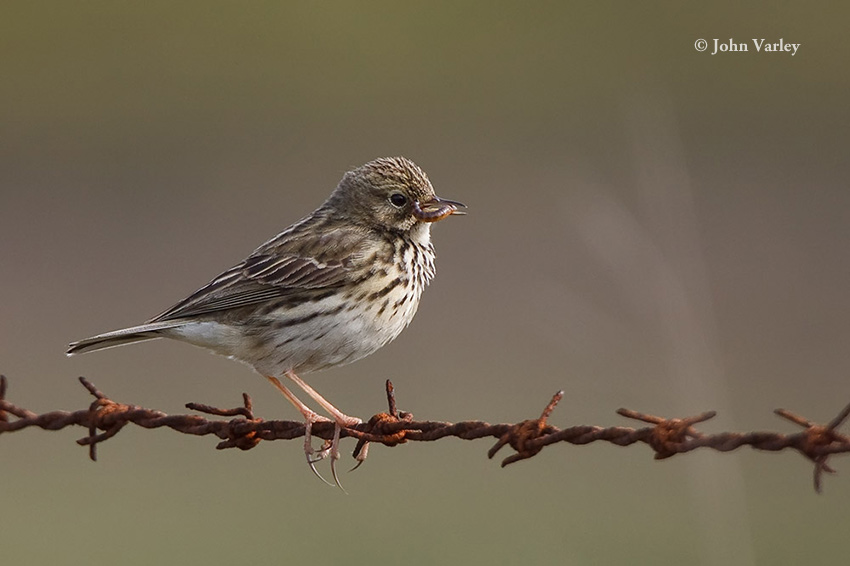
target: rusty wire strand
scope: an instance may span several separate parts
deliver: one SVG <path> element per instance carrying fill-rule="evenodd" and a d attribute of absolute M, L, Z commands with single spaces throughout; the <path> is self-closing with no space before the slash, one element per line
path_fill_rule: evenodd
<path fill-rule="evenodd" d="M 558 391 L 538 418 L 514 424 L 492 424 L 482 421 L 464 421 L 456 423 L 433 421 L 415 421 L 412 414 L 397 410 L 392 383 L 387 379 L 386 387 L 389 412 L 376 414 L 367 422 L 343 429 L 341 436 L 358 439 L 353 455 L 363 461 L 370 442 L 393 446 L 410 441 L 433 441 L 450 436 L 467 440 L 491 437 L 498 439 L 487 455 L 491 458 L 504 446 L 509 445 L 516 452 L 502 460 L 501 467 L 535 456 L 545 447 L 560 442 L 581 445 L 602 441 L 621 446 L 644 443 L 654 451 L 657 460 L 703 448 L 726 452 L 746 446 L 763 451 L 796 450 L 814 463 L 814 488 L 821 492 L 823 473 L 836 473 L 827 463 L 829 455 L 850 452 L 850 437 L 838 433 L 837 429 L 850 415 L 850 403 L 826 425 L 820 425 L 784 409 L 776 409 L 776 414 L 804 428 L 800 433 L 786 435 L 774 432 L 764 432 L 703 434 L 693 427 L 714 417 L 714 410 L 687 418 L 666 418 L 624 409 L 616 411 L 622 416 L 654 425 L 640 428 L 579 425 L 562 429 L 548 424 L 548 418 L 565 393 Z M 76 442 L 89 447 L 90 459 L 96 460 L 96 445 L 116 435 L 128 422 L 147 429 L 166 427 L 182 433 L 200 436 L 215 435 L 220 439 L 217 449 L 234 448 L 248 450 L 263 440 L 287 440 L 304 437 L 305 423 L 294 421 L 267 421 L 254 416 L 250 397 L 243 393 L 243 407 L 221 409 L 197 403 L 186 404 L 187 408 L 213 416 L 232 417 L 228 420 L 211 420 L 199 415 L 168 415 L 163 412 L 114 402 L 82 376 L 79 380 L 95 399 L 88 408 L 72 412 L 59 411 L 37 414 L 6 401 L 7 379 L 0 375 L 0 434 L 35 427 L 56 431 L 72 425 L 86 427 L 90 433 Z M 328 440 L 333 437 L 334 424 L 330 422 L 313 423 L 312 435 Z"/>

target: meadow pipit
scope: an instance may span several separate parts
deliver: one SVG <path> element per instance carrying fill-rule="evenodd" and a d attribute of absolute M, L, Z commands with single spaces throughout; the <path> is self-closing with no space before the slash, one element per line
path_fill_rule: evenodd
<path fill-rule="evenodd" d="M 95 336 L 69 345 L 69 355 L 156 338 L 170 338 L 194 344 L 248 364 L 267 379 L 299 410 L 306 422 L 305 452 L 310 466 L 330 453 L 333 477 L 339 486 L 335 465 L 341 428 L 362 422 L 341 412 L 305 383 L 297 374 L 343 365 L 365 357 L 396 338 L 411 321 L 417 309 L 422 292 L 435 273 L 435 252 L 429 236 L 431 223 L 458 213 L 462 203 L 437 198 L 426 174 L 409 159 L 400 157 L 377 159 L 346 173 L 325 204 L 256 249 L 246 258 L 179 303 L 144 324 Z M 283 375 L 296 384 L 332 416 L 335 426 L 333 442 L 316 454 L 309 441 L 312 423 L 327 420 L 310 409 L 278 380 Z"/>

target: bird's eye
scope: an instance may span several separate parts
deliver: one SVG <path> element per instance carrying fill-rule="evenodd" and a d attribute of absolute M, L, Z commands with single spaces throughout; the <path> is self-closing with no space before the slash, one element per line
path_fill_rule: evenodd
<path fill-rule="evenodd" d="M 389 199 L 392 205 L 399 208 L 403 207 L 407 202 L 407 197 L 400 193 L 393 193 Z"/>

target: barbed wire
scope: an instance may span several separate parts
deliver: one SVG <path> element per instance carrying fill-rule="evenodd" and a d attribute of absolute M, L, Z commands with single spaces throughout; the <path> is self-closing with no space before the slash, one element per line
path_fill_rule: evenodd
<path fill-rule="evenodd" d="M 548 424 L 549 417 L 564 394 L 561 390 L 554 395 L 539 417 L 512 424 L 492 424 L 482 421 L 443 422 L 437 421 L 416 421 L 411 413 L 397 410 L 392 383 L 387 379 L 386 388 L 389 411 L 374 415 L 369 421 L 342 429 L 340 436 L 358 439 L 353 456 L 364 459 L 370 443 L 393 446 L 410 441 L 434 441 L 447 437 L 471 440 L 490 437 L 498 440 L 488 452 L 490 459 L 505 446 L 510 446 L 515 452 L 501 461 L 502 467 L 537 455 L 545 447 L 562 441 L 576 446 L 602 441 L 621 446 L 641 443 L 650 447 L 658 460 L 704 447 L 725 453 L 745 446 L 762 451 L 795 450 L 814 463 L 814 488 L 820 494 L 823 473 L 836 473 L 827 461 L 831 455 L 850 452 L 850 437 L 838 433 L 837 429 L 850 415 L 850 403 L 827 424 L 817 424 L 785 409 L 778 409 L 773 412 L 805 429 L 795 434 L 764 432 L 702 434 L 694 426 L 715 417 L 716 413 L 712 411 L 685 418 L 666 418 L 624 409 L 616 411 L 619 415 L 653 425 L 641 428 L 580 425 L 562 429 Z M 222 409 L 196 403 L 187 403 L 186 408 L 212 416 L 233 417 L 228 420 L 212 420 L 200 415 L 170 415 L 159 411 L 113 401 L 82 376 L 78 379 L 95 399 L 88 408 L 71 412 L 59 411 L 37 414 L 6 401 L 7 378 L 0 375 L 0 434 L 36 427 L 46 430 L 58 430 L 71 426 L 88 428 L 88 435 L 76 441 L 79 445 L 88 446 L 90 458 L 95 461 L 97 445 L 114 436 L 129 423 L 148 429 L 166 427 L 182 433 L 199 436 L 214 435 L 220 439 L 216 449 L 238 448 L 246 451 L 264 441 L 297 439 L 305 435 L 305 423 L 294 421 L 265 420 L 255 417 L 250 397 L 243 392 L 243 406 L 231 409 Z M 312 425 L 312 435 L 329 441 L 335 432 L 333 422 L 317 422 Z"/>

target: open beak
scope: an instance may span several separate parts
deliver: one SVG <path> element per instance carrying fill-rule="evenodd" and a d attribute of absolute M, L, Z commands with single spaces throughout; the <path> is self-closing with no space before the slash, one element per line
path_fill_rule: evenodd
<path fill-rule="evenodd" d="M 429 200 L 420 202 L 416 201 L 413 205 L 413 215 L 417 220 L 425 222 L 435 222 L 443 219 L 451 215 L 464 215 L 467 213 L 458 209 L 467 206 L 459 202 L 435 197 Z"/>

